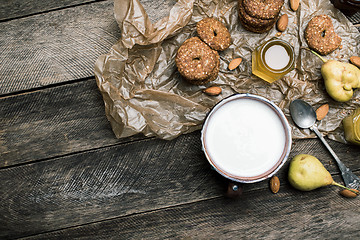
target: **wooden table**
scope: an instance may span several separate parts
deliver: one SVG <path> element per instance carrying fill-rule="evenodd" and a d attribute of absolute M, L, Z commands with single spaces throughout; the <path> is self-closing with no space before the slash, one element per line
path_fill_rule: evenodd
<path fill-rule="evenodd" d="M 346 199 L 340 196 L 336 187 L 328 187 L 308 192 L 300 192 L 291 187 L 286 179 L 288 163 L 278 173 L 282 186 L 278 194 L 271 193 L 267 181 L 246 185 L 242 196 L 235 200 L 224 197 L 228 182 L 211 169 L 202 152 L 199 131 L 181 136 L 171 141 L 148 138 L 138 135 L 122 139 L 116 139 L 105 116 L 102 97 L 96 85 L 93 72 L 94 63 L 99 55 L 106 53 L 119 38 L 120 33 L 113 16 L 113 1 L 85 0 L 2 1 L 0 12 L 0 210 L 0 239 L 22 238 L 37 239 L 91 238 L 102 239 L 176 238 L 181 239 L 241 239 L 304 239 L 354 239 L 360 237 L 360 199 Z M 312 154 L 323 160 L 325 166 L 337 181 L 342 181 L 337 168 L 331 156 L 318 139 L 294 140 L 290 158 L 300 153 Z M 360 148 L 331 141 L 330 145 L 339 156 L 356 174 L 360 176 Z M 165 15 L 175 1 L 143 1 L 153 21 Z M 349 19 L 355 24 L 360 22 L 360 16 L 356 15 Z"/>

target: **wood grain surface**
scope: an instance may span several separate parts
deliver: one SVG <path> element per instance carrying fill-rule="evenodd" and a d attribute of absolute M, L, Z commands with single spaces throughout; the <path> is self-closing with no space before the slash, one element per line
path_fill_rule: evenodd
<path fill-rule="evenodd" d="M 120 32 L 117 24 L 113 16 L 113 5 L 112 1 L 105 1 L 68 8 L 1 23 L 0 34 L 0 94 L 10 93 L 47 86 L 52 84 L 65 82 L 94 76 L 93 70 L 95 62 L 100 55 L 107 53 L 110 48 L 120 37 Z"/>
<path fill-rule="evenodd" d="M 122 139 L 116 139 L 104 114 L 104 104 L 95 82 L 93 70 L 95 60 L 109 49 L 120 38 L 120 32 L 113 15 L 113 0 L 74 0 L 10 1 L 0 0 L 0 126 L 0 239 L 245 239 L 357 239 L 360 232 L 360 198 L 346 199 L 340 196 L 338 187 L 326 187 L 309 192 L 300 192 L 291 187 L 287 180 L 288 161 L 277 174 L 281 182 L 279 194 L 270 193 L 268 180 L 257 183 L 244 185 L 243 195 L 237 200 L 225 198 L 228 182 L 210 167 L 201 149 L 200 131 L 180 136 L 171 142 L 139 135 Z M 294 140 L 289 160 L 299 153 L 307 153 L 318 157 L 337 181 L 342 182 L 337 165 L 319 139 Z M 360 176 L 360 147 L 328 140 L 331 146 L 345 164 Z M 141 0 L 153 23 L 166 15 L 177 0 Z M 355 24 L 357 15 L 349 19 Z"/>
<path fill-rule="evenodd" d="M 98 90 L 94 79 L 90 79 L 85 81 L 65 85 L 7 97 L 0 98 L 0 126 L 1 124 L 0 139 L 0 167 L 8 166 L 50 158 L 76 152 L 109 146 L 117 143 L 131 141 L 135 139 L 143 138 L 143 135 L 126 138 L 120 140 L 116 139 L 108 121 L 105 116 L 105 112 L 101 94 Z"/>
<path fill-rule="evenodd" d="M 31 0 L 0 0 L 1 7 L 0 10 L 0 21 L 4 21 L 22 17 L 26 17 L 35 14 L 39 14 L 50 11 L 53 11 L 65 8 L 72 7 L 82 4 L 87 3 L 91 3 L 97 1 L 102 1 L 100 0 L 60 0 L 62 1 L 54 0 L 47 0 L 43 1 Z"/>
<path fill-rule="evenodd" d="M 155 210 L 224 196 L 226 188 L 226 181 L 210 168 L 201 150 L 200 132 L 195 132 L 180 137 L 172 141 L 149 139 L 73 154 L 67 156 L 0 170 L 0 207 L 2 215 L 0 222 L 0 237 L 20 237 L 91 223 L 97 221 L 127 216 Z M 290 158 L 300 153 L 306 153 L 314 155 L 320 159 L 329 171 L 334 174 L 338 173 L 336 165 L 319 141 L 308 140 L 295 141 Z M 355 147 L 332 142 L 335 151 L 341 156 L 345 156 L 344 163 L 354 170 L 360 166 L 360 149 Z M 246 185 L 244 193 L 245 199 L 248 193 L 260 189 L 266 190 L 267 194 L 260 194 L 255 201 L 271 201 L 272 194 L 268 188 L 268 181 L 258 183 Z M 286 184 L 288 162 L 281 170 L 278 175 L 282 183 Z M 335 197 L 344 204 L 359 204 L 358 200 L 352 203 L 336 194 L 336 190 L 332 190 Z M 318 198 L 315 191 L 314 201 Z M 294 198 L 302 196 L 300 192 Z M 290 203 L 293 199 L 286 198 Z"/>
<path fill-rule="evenodd" d="M 360 213 L 357 200 L 345 200 L 339 196 L 337 190 L 332 188 L 320 189 L 313 192 L 301 193 L 286 186 L 282 186 L 284 191 L 272 196 L 266 188 L 252 190 L 246 193 L 241 200 L 234 200 L 218 197 L 191 203 L 128 216 L 76 227 L 69 228 L 34 236 L 26 239 L 54 239 L 74 237 L 78 239 L 87 239 L 89 235 L 95 235 L 101 239 L 268 239 L 354 239 L 354 236 L 358 236 L 360 224 L 357 220 Z"/>

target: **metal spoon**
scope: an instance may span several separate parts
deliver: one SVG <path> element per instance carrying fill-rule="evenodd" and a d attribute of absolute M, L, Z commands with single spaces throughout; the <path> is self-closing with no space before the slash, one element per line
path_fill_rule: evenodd
<path fill-rule="evenodd" d="M 312 106 L 302 100 L 298 99 L 291 102 L 290 106 L 290 110 L 291 116 L 296 125 L 302 128 L 308 128 L 315 132 L 316 134 L 327 148 L 337 162 L 338 166 L 343 178 L 344 182 L 346 186 L 352 188 L 359 189 L 360 185 L 360 178 L 353 174 L 350 169 L 343 164 L 322 135 L 319 131 L 316 125 L 314 125 L 316 121 L 316 113 Z"/>

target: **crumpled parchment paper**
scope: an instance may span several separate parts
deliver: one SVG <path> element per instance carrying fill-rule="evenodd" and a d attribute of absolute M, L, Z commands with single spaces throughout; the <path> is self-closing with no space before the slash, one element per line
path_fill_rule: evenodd
<path fill-rule="evenodd" d="M 324 13 L 331 17 L 337 34 L 342 37 L 342 47 L 325 57 L 348 62 L 351 56 L 360 54 L 360 34 L 339 10 L 333 7 L 329 0 L 303 0 L 298 11 L 292 12 L 286 0 L 280 14 L 289 14 L 289 27 L 279 38 L 289 41 L 295 47 L 296 65 L 294 70 L 274 83 L 270 84 L 251 74 L 251 53 L 261 43 L 275 36 L 277 32 L 275 27 L 267 33 L 259 34 L 246 31 L 239 22 L 237 8 L 238 4 L 237 0 L 179 0 L 173 7 L 168 16 L 155 23 L 151 22 L 139 0 L 114 0 L 114 14 L 120 28 L 122 37 L 110 50 L 108 54 L 100 56 L 95 65 L 96 80 L 103 97 L 107 117 L 117 138 L 129 136 L 140 132 L 147 136 L 155 136 L 165 139 L 172 139 L 178 136 L 201 128 L 206 115 L 215 104 L 222 99 L 236 93 L 252 93 L 268 98 L 283 110 L 291 125 L 293 138 L 308 138 L 316 136 L 308 130 L 300 130 L 294 124 L 289 113 L 289 105 L 292 100 L 300 98 L 306 101 L 316 108 L 325 103 L 330 105 L 330 112 L 318 125 L 319 130 L 332 139 L 345 142 L 341 122 L 351 111 L 360 106 L 360 90 L 356 91 L 351 101 L 344 103 L 335 102 L 326 93 L 320 70 L 323 61 L 302 47 L 308 47 L 304 38 L 304 30 L 312 17 Z M 220 72 L 218 78 L 205 86 L 194 86 L 183 80 L 177 70 L 174 59 L 178 48 L 187 39 L 196 35 L 196 23 L 205 17 L 214 17 L 224 23 L 231 33 L 232 43 L 229 49 L 220 53 Z M 206 95 L 200 90 L 213 85 L 219 85 L 223 90 L 222 94 L 215 97 Z M 233 71 L 227 70 L 228 62 L 240 56 L 243 60 L 239 67 Z"/>

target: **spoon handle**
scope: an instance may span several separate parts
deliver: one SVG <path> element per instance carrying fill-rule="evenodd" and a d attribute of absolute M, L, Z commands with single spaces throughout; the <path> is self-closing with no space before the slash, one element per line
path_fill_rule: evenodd
<path fill-rule="evenodd" d="M 350 169 L 343 164 L 339 158 L 332 149 L 323 136 L 314 124 L 310 129 L 313 130 L 327 148 L 336 161 L 338 165 L 340 171 L 342 175 L 345 185 L 345 186 L 349 187 L 349 185 L 354 185 L 358 188 L 359 187 L 360 179 L 356 175 L 352 173 Z"/>

